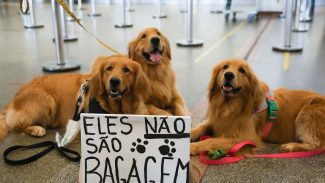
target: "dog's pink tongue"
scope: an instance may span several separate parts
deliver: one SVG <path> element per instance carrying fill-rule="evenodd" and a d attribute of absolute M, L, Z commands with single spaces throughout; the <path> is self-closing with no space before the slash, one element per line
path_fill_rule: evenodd
<path fill-rule="evenodd" d="M 153 62 L 160 62 L 161 58 L 161 55 L 158 53 L 151 53 L 150 56 L 150 60 Z"/>
<path fill-rule="evenodd" d="M 223 89 L 227 91 L 231 91 L 232 89 L 232 87 L 230 86 L 223 86 Z"/>

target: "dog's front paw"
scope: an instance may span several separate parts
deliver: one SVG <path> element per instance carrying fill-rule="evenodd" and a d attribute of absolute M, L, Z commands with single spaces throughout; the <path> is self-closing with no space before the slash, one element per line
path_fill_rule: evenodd
<path fill-rule="evenodd" d="M 45 128 L 44 128 L 40 126 L 28 126 L 30 127 L 26 127 L 24 130 L 25 133 L 30 135 L 33 136 L 38 137 L 42 137 L 46 135 L 46 131 Z"/>
<path fill-rule="evenodd" d="M 288 152 L 303 151 L 309 150 L 311 149 L 307 149 L 303 148 L 301 143 L 289 143 L 285 144 L 282 144 L 281 147 L 281 151 L 284 152 Z"/>
<path fill-rule="evenodd" d="M 192 155 L 196 155 L 200 154 L 199 148 L 198 144 L 194 143 L 191 143 L 190 146 L 190 154 Z"/>

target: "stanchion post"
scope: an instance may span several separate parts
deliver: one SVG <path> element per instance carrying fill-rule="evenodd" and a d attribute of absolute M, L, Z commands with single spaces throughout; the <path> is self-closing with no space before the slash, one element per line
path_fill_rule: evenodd
<path fill-rule="evenodd" d="M 29 16 L 30 21 L 28 25 L 24 25 L 25 28 L 42 28 L 45 26 L 41 24 L 37 24 L 36 22 L 35 13 L 34 4 L 33 4 L 35 0 L 30 0 L 29 3 L 30 8 L 30 12 Z"/>
<path fill-rule="evenodd" d="M 78 11 L 83 10 L 86 9 L 82 7 L 82 0 L 78 0 L 77 3 L 78 3 L 77 6 L 77 10 L 80 10 Z"/>
<path fill-rule="evenodd" d="M 302 5 L 301 0 L 296 0 L 296 5 L 295 18 L 294 27 L 292 31 L 295 32 L 307 32 L 308 30 L 308 29 L 305 25 L 305 24 L 300 22 L 300 18 L 303 13 L 304 15 L 304 12 L 302 12 L 306 9 L 302 9 Z"/>
<path fill-rule="evenodd" d="M 74 0 L 69 0 L 68 2 L 70 11 L 73 13 L 74 13 Z M 73 21 L 72 17 L 68 17 L 67 20 L 69 21 Z M 81 19 L 79 17 L 76 18 Z"/>
<path fill-rule="evenodd" d="M 279 46 L 273 46 L 273 50 L 278 51 L 298 52 L 299 52 L 303 50 L 304 49 L 300 46 L 296 46 L 292 44 L 292 23 L 293 5 L 293 0 L 287 0 L 286 2 L 286 6 L 287 8 L 286 13 L 284 32 L 284 44 L 280 44 Z"/>
<path fill-rule="evenodd" d="M 100 13 L 96 13 L 96 6 L 95 8 L 96 4 L 95 6 L 95 0 L 90 0 L 91 2 L 91 12 L 87 15 L 90 16 L 101 16 L 101 14 Z"/>
<path fill-rule="evenodd" d="M 47 63 L 42 65 L 42 69 L 45 71 L 50 72 L 59 72 L 75 70 L 80 68 L 80 64 L 77 64 L 72 62 L 65 59 L 64 53 L 62 36 L 61 21 L 60 14 L 59 5 L 56 0 L 51 0 L 52 6 L 53 21 L 54 27 L 55 46 L 56 56 L 56 63 L 52 62 Z"/>
<path fill-rule="evenodd" d="M 179 0 L 180 10 L 181 13 L 187 13 L 187 5 L 187 0 L 185 0 L 186 2 L 184 3 L 183 4 L 184 0 Z"/>
<path fill-rule="evenodd" d="M 61 24 L 63 39 L 64 42 L 77 41 L 78 39 L 78 38 L 75 34 L 71 34 L 68 30 L 68 28 L 65 14 L 64 10 L 62 6 L 60 6 L 60 12 Z M 72 27 L 74 30 L 74 24 L 73 22 Z"/>
<path fill-rule="evenodd" d="M 215 3 L 212 10 L 210 12 L 214 14 L 219 14 L 223 12 L 222 9 L 220 0 L 215 0 Z"/>
<path fill-rule="evenodd" d="M 120 17 L 122 17 L 121 24 L 115 24 L 115 27 L 118 28 L 126 28 L 133 27 L 133 24 L 129 23 L 125 23 L 127 22 L 126 19 L 126 13 L 125 9 L 126 5 L 126 0 L 122 0 L 121 11 L 122 16 Z"/>
<path fill-rule="evenodd" d="M 304 0 L 303 6 L 301 7 L 303 7 L 303 11 L 302 16 L 300 20 L 302 22 L 312 22 L 312 19 L 311 14 L 314 14 L 310 11 L 314 11 L 312 9 L 314 5 L 313 3 L 315 2 L 311 0 Z"/>
<path fill-rule="evenodd" d="M 157 0 L 157 14 L 152 16 L 154 17 L 152 18 L 167 18 L 167 15 L 162 12 L 162 0 Z"/>
<path fill-rule="evenodd" d="M 195 47 L 204 45 L 202 40 L 194 39 L 193 38 L 193 0 L 188 0 L 188 6 L 187 11 L 188 9 L 187 16 L 187 25 L 186 32 L 187 38 L 182 40 L 177 41 L 177 46 L 188 47 Z"/>
<path fill-rule="evenodd" d="M 125 11 L 132 12 L 136 11 L 131 7 L 131 0 L 127 0 L 126 7 Z"/>

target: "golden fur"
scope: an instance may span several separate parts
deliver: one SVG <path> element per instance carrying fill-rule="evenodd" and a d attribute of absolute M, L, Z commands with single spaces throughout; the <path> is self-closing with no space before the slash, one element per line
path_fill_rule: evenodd
<path fill-rule="evenodd" d="M 92 74 L 60 74 L 37 77 L 20 89 L 14 98 L 0 114 L 0 139 L 4 138 L 9 130 L 19 130 L 33 136 L 44 136 L 46 133 L 45 127 L 65 127 L 67 121 L 73 117 L 77 98 L 81 84 L 88 80 L 90 87 L 82 105 L 82 110 L 88 112 L 88 101 L 93 98 L 97 100 L 102 108 L 111 113 L 147 114 L 147 110 L 142 100 L 141 96 L 143 89 L 148 85 L 146 81 L 145 76 L 141 69 L 140 65 L 124 56 L 112 56 L 110 57 L 101 57 L 103 61 L 99 66 L 97 72 Z M 120 84 L 116 90 L 123 91 L 123 95 L 113 99 L 111 93 L 110 80 L 113 76 L 121 80 Z"/>
<path fill-rule="evenodd" d="M 175 74 L 172 68 L 171 63 L 171 52 L 169 42 L 167 38 L 158 30 L 155 28 L 147 28 L 140 33 L 135 39 L 130 42 L 128 48 L 128 52 L 129 58 L 138 62 L 141 66 L 146 75 L 149 82 L 149 90 L 147 94 L 148 98 L 147 103 L 150 114 L 173 115 L 177 115 L 182 116 L 187 114 L 185 103 L 180 94 L 176 86 Z M 156 56 L 161 57 L 160 61 L 152 61 L 151 56 L 154 51 Z M 153 37 L 158 41 L 154 45 Z"/>
<path fill-rule="evenodd" d="M 298 151 L 313 150 L 319 148 L 325 148 L 325 97 L 310 91 L 281 89 L 274 90 L 273 92 L 279 109 L 276 121 L 266 139 L 261 139 L 261 131 L 266 120 L 267 116 L 267 111 L 259 113 L 252 112 L 260 106 L 268 90 L 267 86 L 262 82 L 258 80 L 253 72 L 246 62 L 241 60 L 228 60 L 217 64 L 213 70 L 211 80 L 209 86 L 209 104 L 207 118 L 205 121 L 191 131 L 191 139 L 192 141 L 209 131 L 213 132 L 214 138 L 198 142 L 191 143 L 191 154 L 195 155 L 203 151 L 214 150 L 220 148 L 224 148 L 228 149 L 235 144 L 245 140 L 251 140 L 255 142 L 259 148 L 262 146 L 262 141 L 281 144 L 281 151 Z M 225 90 L 231 90 L 225 86 L 225 83 L 229 83 L 225 78 L 225 72 L 233 72 L 233 79 L 230 81 L 232 88 L 230 93 Z M 239 88 L 241 90 L 233 90 Z"/>

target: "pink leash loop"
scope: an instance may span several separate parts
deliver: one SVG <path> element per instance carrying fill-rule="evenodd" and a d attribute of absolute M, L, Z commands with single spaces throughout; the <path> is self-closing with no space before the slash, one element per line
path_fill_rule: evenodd
<path fill-rule="evenodd" d="M 234 156 L 240 149 L 247 145 L 252 146 L 256 146 L 254 142 L 252 141 L 243 141 L 235 145 L 230 149 L 229 149 L 227 153 L 227 157 L 217 160 L 213 160 L 208 158 L 208 152 L 202 152 L 200 155 L 200 161 L 205 164 L 212 165 L 218 165 L 229 164 L 237 162 L 245 158 L 245 156 Z M 271 154 L 259 154 L 251 155 L 248 157 L 261 158 L 299 158 L 310 157 L 314 156 L 319 155 L 325 152 L 325 150 L 323 149 L 318 149 L 318 150 L 299 152 L 290 152 Z M 199 139 L 201 140 L 205 140 L 212 137 L 207 136 L 203 136 Z"/>

